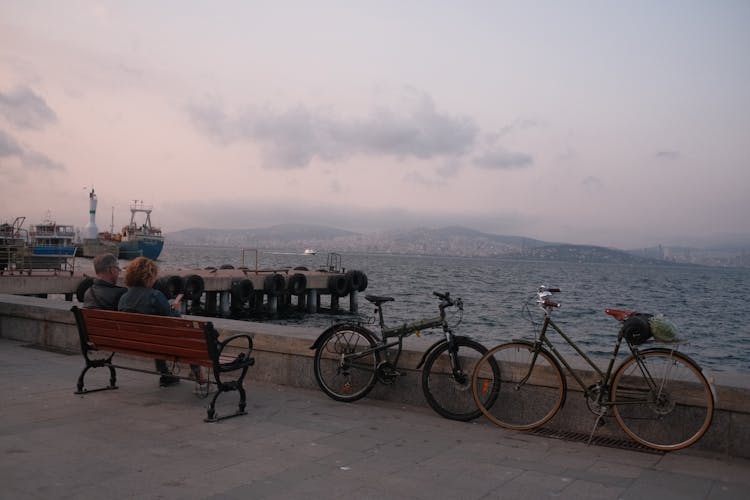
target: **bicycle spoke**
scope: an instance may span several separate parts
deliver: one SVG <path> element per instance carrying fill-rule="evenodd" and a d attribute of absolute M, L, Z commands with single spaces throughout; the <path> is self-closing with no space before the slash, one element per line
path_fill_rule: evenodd
<path fill-rule="evenodd" d="M 533 346 L 523 343 L 510 343 L 493 348 L 480 361 L 473 375 L 473 389 L 480 411 L 495 424 L 507 428 L 518 430 L 527 430 L 541 426 L 555 415 L 562 404 L 566 387 L 563 375 L 548 353 L 541 351 L 535 356 Z M 495 361 L 500 370 L 499 395 L 493 405 L 486 404 L 481 400 L 482 394 L 488 385 L 486 381 L 490 375 L 487 365 L 491 359 Z"/>
<path fill-rule="evenodd" d="M 704 434 L 711 422 L 714 404 L 710 386 L 698 367 L 685 357 L 667 350 L 657 349 L 640 353 L 639 358 L 632 357 L 625 361 L 614 376 L 612 395 L 615 416 L 619 424 L 630 437 L 644 445 L 661 450 L 676 450 L 691 445 Z"/>
<path fill-rule="evenodd" d="M 316 380 L 320 388 L 333 399 L 340 401 L 354 401 L 363 397 L 370 391 L 376 382 L 375 373 L 379 358 L 374 348 L 375 342 L 371 335 L 365 329 L 342 327 L 330 332 L 317 348 L 314 360 L 314 368 Z"/>
<path fill-rule="evenodd" d="M 463 421 L 467 421 L 476 418 L 481 414 L 474 400 L 471 387 L 471 375 L 478 361 L 486 351 L 485 347 L 476 341 L 463 337 L 454 338 L 457 351 L 455 355 L 450 355 L 448 344 L 444 343 L 435 349 L 427 358 L 422 374 L 422 388 L 428 402 L 435 411 L 446 418 Z M 484 402 L 497 398 L 497 390 L 490 389 L 483 397 Z M 497 366 L 488 366 L 489 372 L 497 374 Z M 496 380 L 497 376 L 492 376 L 487 380 L 492 381 Z"/>

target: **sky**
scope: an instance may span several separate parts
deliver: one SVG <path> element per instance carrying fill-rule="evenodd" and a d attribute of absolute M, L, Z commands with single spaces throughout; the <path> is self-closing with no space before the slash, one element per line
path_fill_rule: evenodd
<path fill-rule="evenodd" d="M 311 223 L 364 232 L 401 228 L 461 225 L 490 233 L 625 248 L 750 236 L 750 4 L 747 0 L 571 1 L 327 1 L 205 1 L 1 0 L 0 13 L 0 222 L 26 217 L 26 225 L 41 222 L 49 213 L 58 223 L 84 226 L 88 221 L 88 193 L 93 187 L 99 199 L 96 223 L 101 231 L 127 223 L 134 199 L 153 207 L 152 221 L 167 232 L 196 227 L 257 228 L 283 223 Z"/>

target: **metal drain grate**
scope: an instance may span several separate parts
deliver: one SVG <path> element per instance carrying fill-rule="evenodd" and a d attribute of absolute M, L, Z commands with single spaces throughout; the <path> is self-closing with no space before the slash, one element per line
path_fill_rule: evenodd
<path fill-rule="evenodd" d="M 620 449 L 624 449 L 660 455 L 664 455 L 666 452 L 649 448 L 629 439 L 621 439 L 609 437 L 594 436 L 589 444 Z M 550 438 L 578 442 L 589 443 L 589 434 L 551 429 L 543 427 L 529 431 L 530 433 Z"/>

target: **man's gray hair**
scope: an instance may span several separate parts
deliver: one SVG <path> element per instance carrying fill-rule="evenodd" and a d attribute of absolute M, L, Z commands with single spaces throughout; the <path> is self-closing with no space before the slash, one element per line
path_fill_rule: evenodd
<path fill-rule="evenodd" d="M 109 253 L 105 253 L 96 256 L 93 260 L 94 272 L 98 274 L 106 272 L 110 267 L 120 267 L 117 258 L 113 255 Z"/>

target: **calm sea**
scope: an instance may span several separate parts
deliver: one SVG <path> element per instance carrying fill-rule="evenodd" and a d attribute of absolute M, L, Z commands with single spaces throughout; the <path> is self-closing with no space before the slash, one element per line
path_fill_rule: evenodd
<path fill-rule="evenodd" d="M 368 288 L 363 294 L 389 295 L 397 300 L 386 305 L 386 321 L 393 324 L 437 314 L 437 301 L 432 295 L 433 291 L 450 292 L 452 296 L 462 298 L 465 305 L 463 320 L 455 332 L 473 337 L 489 347 L 514 338 L 532 336 L 533 328 L 521 308 L 540 284 L 558 287 L 563 291 L 555 296 L 563 305 L 555 313 L 555 322 L 587 351 L 601 358 L 611 352 L 619 324 L 603 312 L 607 308 L 622 308 L 663 315 L 677 327 L 681 338 L 689 342 L 679 349 L 695 358 L 701 365 L 714 371 L 750 371 L 750 327 L 744 316 L 748 311 L 747 293 L 750 288 L 750 269 L 689 266 L 646 266 L 552 262 L 535 262 L 500 259 L 354 254 L 341 254 L 341 266 L 348 270 L 361 270 L 368 276 Z M 159 260 L 162 269 L 199 269 L 207 266 L 242 265 L 242 252 L 239 248 L 177 247 L 167 244 Z M 324 253 L 313 256 L 261 250 L 258 256 L 258 267 L 263 268 L 306 266 L 312 270 L 326 266 L 329 255 Z M 324 328 L 336 321 L 343 320 L 342 315 L 320 314 L 280 319 L 273 322 Z M 372 315 L 371 305 L 361 296 L 359 302 L 360 316 Z M 255 268 L 255 254 L 247 252 L 244 265 Z M 323 306 L 328 307 L 327 298 L 323 298 Z M 345 298 L 341 304 L 346 308 L 348 302 Z"/>

